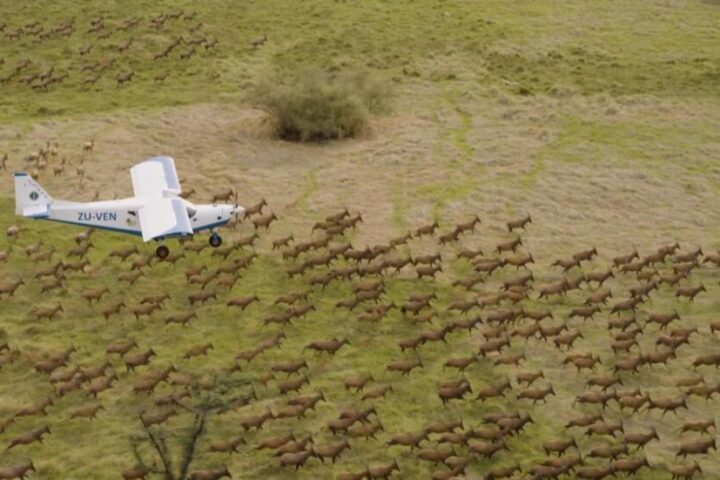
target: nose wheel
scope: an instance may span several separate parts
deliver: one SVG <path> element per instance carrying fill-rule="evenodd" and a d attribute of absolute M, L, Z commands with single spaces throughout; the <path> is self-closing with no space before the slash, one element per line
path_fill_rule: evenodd
<path fill-rule="evenodd" d="M 169 253 L 169 249 L 168 247 L 164 245 L 159 245 L 156 250 L 156 254 L 160 259 L 164 259 L 168 257 Z"/>
<path fill-rule="evenodd" d="M 215 248 L 219 247 L 222 243 L 222 237 L 218 234 L 215 232 L 213 232 L 210 237 L 209 240 L 209 244 L 214 248 Z"/>

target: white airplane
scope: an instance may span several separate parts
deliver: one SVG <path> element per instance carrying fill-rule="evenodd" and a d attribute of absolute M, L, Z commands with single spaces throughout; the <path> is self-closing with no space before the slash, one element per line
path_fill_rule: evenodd
<path fill-rule="evenodd" d="M 210 246 L 217 247 L 222 244 L 222 239 L 214 229 L 227 223 L 233 215 L 243 213 L 244 208 L 231 204 L 196 205 L 180 197 L 181 189 L 173 158 L 165 156 L 151 158 L 135 165 L 130 170 L 134 193 L 133 197 L 115 200 L 82 203 L 54 199 L 27 173 L 17 171 L 14 175 L 16 215 L 109 230 L 141 236 L 145 242 L 153 240 L 162 242 L 166 238 L 189 236 L 201 230 L 212 230 L 209 240 Z M 157 257 L 164 258 L 170 253 L 168 247 L 162 244 L 156 248 Z"/>

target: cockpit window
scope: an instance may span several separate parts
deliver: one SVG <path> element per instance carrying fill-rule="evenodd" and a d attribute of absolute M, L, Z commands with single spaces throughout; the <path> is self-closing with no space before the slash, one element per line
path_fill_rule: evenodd
<path fill-rule="evenodd" d="M 196 215 L 197 211 L 198 210 L 189 207 L 188 206 L 187 211 L 189 218 L 192 218 Z"/>

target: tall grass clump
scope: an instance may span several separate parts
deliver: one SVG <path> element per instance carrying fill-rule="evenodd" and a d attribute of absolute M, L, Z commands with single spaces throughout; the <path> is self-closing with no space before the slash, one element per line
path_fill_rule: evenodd
<path fill-rule="evenodd" d="M 253 91 L 256 104 L 271 115 L 274 132 L 279 138 L 297 141 L 315 141 L 346 138 L 356 136 L 366 129 L 371 114 L 380 112 L 386 107 L 389 93 L 388 88 L 380 81 L 374 78 L 367 72 L 328 72 L 318 68 L 305 68 L 289 74 L 270 76 Z"/>

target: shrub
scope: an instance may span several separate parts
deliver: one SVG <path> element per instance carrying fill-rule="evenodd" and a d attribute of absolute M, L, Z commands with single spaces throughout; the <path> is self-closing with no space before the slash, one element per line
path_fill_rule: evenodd
<path fill-rule="evenodd" d="M 300 70 L 284 77 L 277 75 L 264 81 L 254 92 L 254 99 L 257 105 L 270 113 L 276 135 L 283 139 L 304 141 L 338 139 L 356 136 L 366 128 L 370 114 L 380 111 L 385 107 L 388 93 L 384 85 L 370 76 L 368 72 L 352 73 L 329 73 L 317 68 L 309 68 Z"/>

